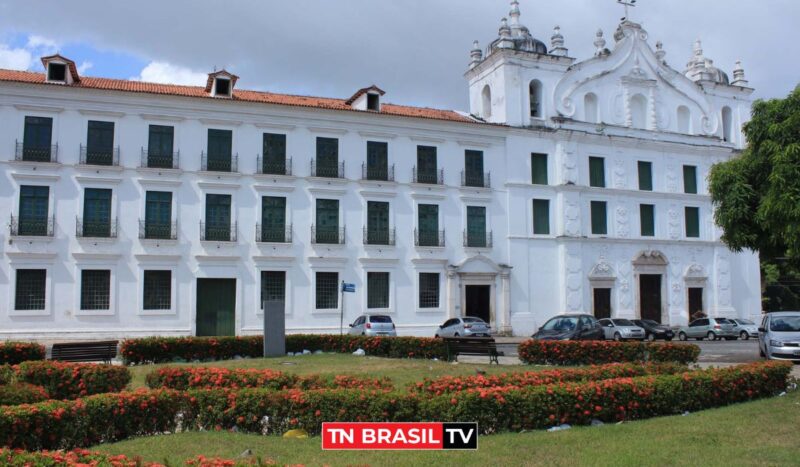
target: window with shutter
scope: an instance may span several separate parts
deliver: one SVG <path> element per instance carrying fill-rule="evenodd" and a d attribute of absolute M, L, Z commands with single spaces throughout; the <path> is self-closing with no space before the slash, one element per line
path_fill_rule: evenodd
<path fill-rule="evenodd" d="M 18 234 L 24 236 L 43 236 L 48 234 L 49 202 L 49 187 L 45 186 L 33 186 L 21 185 L 20 190 L 18 230 Z"/>
<path fill-rule="evenodd" d="M 604 158 L 600 157 L 589 157 L 590 181 L 590 186 L 595 187 L 605 187 L 605 177 Z"/>
<path fill-rule="evenodd" d="M 231 241 L 231 195 L 211 194 L 206 194 L 206 213 L 205 240 L 214 241 Z"/>
<path fill-rule="evenodd" d="M 286 197 L 278 197 L 264 196 L 262 199 L 262 209 L 261 226 L 262 224 L 261 239 L 262 242 L 277 242 L 281 243 L 286 241 Z"/>
<path fill-rule="evenodd" d="M 467 237 L 466 246 L 471 247 L 480 247 L 482 248 L 487 246 L 486 217 L 486 208 L 477 206 L 467 206 Z"/>
<path fill-rule="evenodd" d="M 207 159 L 207 170 L 212 171 L 219 171 L 228 172 L 232 171 L 232 130 L 208 129 Z"/>
<path fill-rule="evenodd" d="M 644 161 L 638 161 L 638 175 L 639 189 L 643 191 L 653 191 L 652 168 L 652 163 Z"/>
<path fill-rule="evenodd" d="M 696 166 L 684 165 L 683 168 L 684 193 L 691 194 L 698 194 L 697 170 Z"/>
<path fill-rule="evenodd" d="M 339 178 L 338 139 L 334 138 L 318 137 L 316 140 L 316 176 L 322 177 L 335 178 Z"/>
<path fill-rule="evenodd" d="M 439 273 L 419 273 L 419 308 L 439 308 L 439 303 L 440 288 L 439 283 Z"/>
<path fill-rule="evenodd" d="M 145 224 L 145 238 L 152 239 L 167 239 L 171 238 L 171 233 L 172 216 L 171 212 L 172 204 L 172 192 L 147 191 L 146 195 Z"/>
<path fill-rule="evenodd" d="M 87 188 L 84 193 L 83 228 L 83 236 L 88 237 L 110 237 L 111 233 L 111 209 L 112 189 L 106 189 Z"/>
<path fill-rule="evenodd" d="M 150 125 L 149 128 L 147 163 L 148 167 L 161 168 L 173 168 L 174 127 L 170 126 L 156 125 Z"/>
<path fill-rule="evenodd" d="M 472 150 L 465 150 L 465 157 L 464 185 L 472 187 L 484 187 L 486 184 L 484 178 L 484 156 L 482 151 Z"/>
<path fill-rule="evenodd" d="M 144 271 L 143 292 L 143 310 L 169 310 L 171 307 L 171 271 L 165 270 L 149 270 Z"/>
<path fill-rule="evenodd" d="M 22 158 L 24 161 L 51 162 L 52 127 L 53 118 L 25 116 L 25 121 Z"/>
<path fill-rule="evenodd" d="M 316 243 L 339 244 L 339 200 L 317 199 L 316 204 L 316 234 Z"/>
<path fill-rule="evenodd" d="M 86 163 L 94 165 L 113 165 L 114 133 L 114 122 L 94 121 L 88 121 L 88 127 L 86 153 Z"/>
<path fill-rule="evenodd" d="M 389 202 L 368 201 L 367 224 L 367 244 L 388 245 L 390 238 L 389 215 Z"/>
<path fill-rule="evenodd" d="M 550 235 L 550 225 L 549 200 L 539 199 L 533 199 L 533 233 L 536 235 Z"/>
<path fill-rule="evenodd" d="M 386 272 L 367 272 L 367 308 L 372 309 L 384 309 L 389 308 L 389 287 L 390 273 Z"/>
<path fill-rule="evenodd" d="M 429 146 L 417 146 L 417 183 L 436 184 L 438 183 L 437 168 L 437 148 Z"/>
<path fill-rule="evenodd" d="M 287 160 L 286 153 L 286 135 L 282 134 L 263 133 L 263 151 L 262 172 L 265 174 L 286 174 L 286 164 Z"/>
<path fill-rule="evenodd" d="M 388 143 L 382 142 L 377 142 L 367 141 L 367 168 L 366 179 L 371 180 L 388 180 Z"/>
<path fill-rule="evenodd" d="M 532 153 L 531 157 L 532 173 L 532 184 L 543 185 L 548 185 L 548 154 Z"/>
<path fill-rule="evenodd" d="M 685 232 L 687 238 L 699 238 L 700 233 L 699 207 L 685 207 Z"/>
<path fill-rule="evenodd" d="M 604 201 L 591 201 L 591 230 L 593 235 L 607 235 L 607 203 Z"/>
<path fill-rule="evenodd" d="M 419 204 L 418 207 L 418 244 L 421 246 L 439 246 L 439 226 L 438 205 Z"/>
<path fill-rule="evenodd" d="M 650 204 L 640 204 L 640 232 L 642 237 L 651 237 L 655 235 L 655 206 Z"/>

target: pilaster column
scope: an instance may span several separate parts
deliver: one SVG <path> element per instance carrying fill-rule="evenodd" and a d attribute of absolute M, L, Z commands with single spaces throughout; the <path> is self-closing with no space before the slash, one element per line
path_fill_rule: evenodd
<path fill-rule="evenodd" d="M 500 332 L 506 335 L 512 335 L 513 327 L 511 323 L 510 310 L 510 276 L 511 268 L 506 266 L 505 265 L 500 273 L 501 284 L 500 295 L 500 309 L 498 315 L 501 319 L 499 324 Z"/>
<path fill-rule="evenodd" d="M 458 285 L 456 268 L 450 264 L 447 268 L 446 277 L 447 278 L 446 285 L 446 303 L 448 320 L 456 317 L 456 304 L 460 299 L 458 291 Z"/>

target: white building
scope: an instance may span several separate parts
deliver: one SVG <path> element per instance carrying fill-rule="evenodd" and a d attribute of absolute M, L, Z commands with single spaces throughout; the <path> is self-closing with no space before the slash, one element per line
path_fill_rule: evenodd
<path fill-rule="evenodd" d="M 601 31 L 596 34 L 596 55 L 582 62 L 570 57 L 557 27 L 547 47 L 520 24 L 517 1 L 485 53 L 476 42 L 467 73 L 472 114 L 385 104 L 379 87 L 363 88 L 348 100 L 281 95 L 236 89 L 237 77 L 224 70 L 210 74 L 206 88 L 155 84 L 79 76 L 74 63 L 61 56 L 43 57 L 44 73 L 0 70 L 0 217 L 11 220 L 0 239 L 0 336 L 7 338 L 67 338 L 260 333 L 262 298 L 283 301 L 288 332 L 337 332 L 340 326 L 340 282 L 354 282 L 357 293 L 345 295 L 344 325 L 365 311 L 392 314 L 400 334 L 430 335 L 445 319 L 466 314 L 486 317 L 500 331 L 526 336 L 554 314 L 581 311 L 620 317 L 649 317 L 678 326 L 699 309 L 713 316 L 750 316 L 760 313 L 760 278 L 757 254 L 731 252 L 720 242 L 705 179 L 712 164 L 735 156 L 744 144 L 741 126 L 749 118 L 752 92 L 739 65 L 732 82 L 704 56 L 699 41 L 684 73 L 671 68 L 659 43 L 653 50 L 641 25 L 622 21 L 608 45 Z"/>

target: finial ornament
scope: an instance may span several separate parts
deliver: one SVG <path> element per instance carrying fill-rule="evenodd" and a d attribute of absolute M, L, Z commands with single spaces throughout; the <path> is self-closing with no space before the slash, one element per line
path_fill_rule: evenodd
<path fill-rule="evenodd" d="M 596 34 L 596 38 L 594 42 L 596 49 L 595 56 L 599 57 L 602 56 L 610 54 L 607 48 L 606 50 L 606 41 L 604 37 L 603 29 L 598 29 Z"/>
<path fill-rule="evenodd" d="M 480 47 L 479 41 L 475 40 L 473 43 L 473 47 L 470 53 L 471 60 L 470 63 L 470 68 L 473 68 L 479 64 L 483 59 L 483 55 L 482 51 Z"/>
<path fill-rule="evenodd" d="M 564 47 L 565 43 L 564 37 L 561 33 L 560 25 L 559 27 L 558 25 L 554 27 L 554 31 L 551 40 L 551 49 L 549 53 L 552 55 L 563 56 L 567 56 L 568 52 L 568 48 Z"/>
<path fill-rule="evenodd" d="M 664 59 L 666 55 L 666 50 L 665 52 L 663 48 L 663 44 L 661 41 L 657 41 L 656 46 L 656 50 L 655 55 L 658 60 L 662 63 L 666 63 Z"/>
<path fill-rule="evenodd" d="M 744 70 L 742 66 L 741 60 L 737 60 L 736 65 L 733 71 L 733 79 L 732 85 L 745 87 L 750 83 L 746 79 Z"/>
<path fill-rule="evenodd" d="M 625 16 L 621 18 L 621 22 L 630 21 L 629 10 L 629 8 L 634 8 L 636 5 L 636 1 L 638 0 L 617 0 L 617 1 L 620 5 L 624 5 L 625 12 Z"/>

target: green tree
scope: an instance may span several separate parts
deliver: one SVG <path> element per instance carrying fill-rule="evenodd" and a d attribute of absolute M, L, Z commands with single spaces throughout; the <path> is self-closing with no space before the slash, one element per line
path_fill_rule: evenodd
<path fill-rule="evenodd" d="M 785 98 L 754 102 L 752 118 L 744 127 L 748 145 L 741 155 L 712 167 L 709 179 L 709 188 L 715 208 L 715 220 L 723 231 L 722 240 L 734 251 L 751 250 L 760 252 L 764 287 L 784 283 L 793 283 L 800 280 L 800 183 L 800 85 Z M 782 302 L 796 302 L 790 297 L 783 297 Z M 780 293 L 785 295 L 788 289 L 784 287 Z M 790 294 L 796 299 L 796 291 Z"/>

